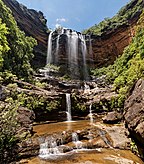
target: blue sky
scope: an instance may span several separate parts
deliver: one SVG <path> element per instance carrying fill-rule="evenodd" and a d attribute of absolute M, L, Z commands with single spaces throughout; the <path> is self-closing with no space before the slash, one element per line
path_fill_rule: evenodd
<path fill-rule="evenodd" d="M 25 5 L 29 8 L 31 8 L 42 11 L 44 15 L 48 21 L 48 27 L 52 29 L 53 29 L 57 26 L 60 25 L 64 27 L 73 29 L 79 31 L 81 31 L 90 27 L 94 25 L 95 24 L 97 24 L 105 18 L 114 16 L 119 10 L 122 7 L 127 4 L 131 0 L 19 0 L 17 1 Z"/>

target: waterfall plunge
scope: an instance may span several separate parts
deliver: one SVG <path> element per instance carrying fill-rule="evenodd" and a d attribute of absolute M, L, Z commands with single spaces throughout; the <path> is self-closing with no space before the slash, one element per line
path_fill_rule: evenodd
<path fill-rule="evenodd" d="M 94 122 L 93 118 L 92 109 L 92 103 L 89 107 L 89 115 L 90 119 L 90 123 L 92 126 Z"/>
<path fill-rule="evenodd" d="M 77 150 L 78 149 L 82 149 L 83 147 L 83 145 L 81 141 L 79 141 L 79 137 L 77 133 L 75 132 L 73 132 L 72 135 L 72 141 L 75 145 Z"/>
<path fill-rule="evenodd" d="M 50 32 L 48 40 L 48 44 L 47 55 L 47 59 L 46 64 L 51 64 L 52 62 L 52 36 L 53 32 L 54 31 Z"/>
<path fill-rule="evenodd" d="M 87 54 L 87 50 L 85 38 L 82 34 L 72 30 L 68 29 L 58 29 L 58 30 L 51 32 L 50 31 L 48 42 L 47 62 L 47 64 L 52 64 L 61 65 L 61 63 L 64 64 L 62 53 L 64 55 L 64 60 L 67 60 L 67 68 L 64 70 L 73 78 L 82 78 L 85 80 L 89 80 L 89 76 L 88 71 L 86 59 Z M 63 48 L 62 49 L 60 45 L 62 45 L 65 44 Z M 62 42 L 63 39 L 60 38 L 65 38 L 65 41 Z M 63 52 L 61 51 L 65 51 L 66 52 L 61 53 Z"/>
<path fill-rule="evenodd" d="M 66 110 L 67 118 L 67 122 L 71 122 L 72 121 L 71 110 L 71 101 L 70 94 L 68 92 L 66 95 L 66 108 L 67 112 Z"/>
<path fill-rule="evenodd" d="M 46 141 L 45 142 L 40 144 L 39 157 L 45 159 L 56 159 L 59 155 L 63 155 L 63 151 L 60 149 L 59 148 L 57 144 L 56 138 L 52 137 L 48 137 Z"/>

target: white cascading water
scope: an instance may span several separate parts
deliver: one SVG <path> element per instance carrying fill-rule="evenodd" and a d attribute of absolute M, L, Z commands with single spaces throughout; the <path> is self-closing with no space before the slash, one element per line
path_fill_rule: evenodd
<path fill-rule="evenodd" d="M 83 147 L 83 145 L 81 141 L 79 141 L 79 138 L 77 133 L 75 132 L 73 132 L 72 135 L 72 141 L 75 145 L 77 150 L 78 149 L 82 149 Z"/>
<path fill-rule="evenodd" d="M 47 56 L 47 59 L 46 64 L 51 64 L 52 62 L 52 37 L 53 31 L 51 31 L 49 35 L 48 42 Z"/>
<path fill-rule="evenodd" d="M 63 155 L 63 153 L 62 148 L 60 151 L 57 145 L 56 138 L 52 137 L 49 137 L 45 142 L 40 144 L 39 157 L 45 159 L 53 159 L 58 157 L 56 156 Z"/>
<path fill-rule="evenodd" d="M 66 93 L 66 110 L 67 118 L 67 122 L 71 122 L 72 121 L 71 110 L 71 101 L 70 94 L 68 93 Z"/>
<path fill-rule="evenodd" d="M 82 34 L 78 33 L 75 31 L 68 29 L 61 29 L 60 31 L 59 29 L 56 39 L 57 40 L 53 43 L 53 38 L 55 31 L 50 32 L 48 40 L 48 44 L 47 59 L 47 64 L 57 64 L 59 61 L 59 56 L 60 50 L 59 52 L 60 39 L 61 35 L 66 35 L 67 39 L 65 44 L 67 45 L 66 47 L 66 51 L 68 58 L 68 67 L 69 71 L 74 75 L 72 76 L 80 76 L 80 69 L 79 71 L 80 66 L 79 59 L 82 58 L 83 64 L 82 63 L 83 76 L 84 80 L 88 80 L 89 78 L 87 65 L 86 60 L 87 50 L 85 38 Z M 53 48 L 53 44 L 54 44 L 56 45 L 55 50 L 54 52 Z"/>
<path fill-rule="evenodd" d="M 85 38 L 82 34 L 80 35 L 81 41 L 81 48 L 83 60 L 83 71 L 84 79 L 87 80 L 89 79 L 87 65 L 86 60 L 87 50 Z"/>
<path fill-rule="evenodd" d="M 68 60 L 68 64 L 69 70 L 75 74 L 75 73 L 77 74 L 79 73 L 78 66 L 78 36 L 77 32 L 71 30 L 67 30 L 66 32 L 67 38 L 67 48 Z"/>
<path fill-rule="evenodd" d="M 92 104 L 90 104 L 89 109 L 89 115 L 90 119 L 90 123 L 92 126 L 94 122 L 93 118 L 92 109 Z"/>
<path fill-rule="evenodd" d="M 55 59 L 55 63 L 58 63 L 58 60 L 59 56 L 58 58 L 59 51 L 59 47 L 60 35 L 57 36 L 56 46 L 56 50 Z"/>
<path fill-rule="evenodd" d="M 93 53 L 92 46 L 92 42 L 91 35 L 89 35 L 89 53 L 91 57 Z"/>

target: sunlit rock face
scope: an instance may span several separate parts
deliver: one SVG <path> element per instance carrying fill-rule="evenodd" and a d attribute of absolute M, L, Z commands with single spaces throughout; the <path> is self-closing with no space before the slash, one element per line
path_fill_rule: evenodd
<path fill-rule="evenodd" d="M 43 15 L 43 13 L 42 12 L 31 9 L 29 9 L 23 5 L 19 3 L 15 0 L 3 0 L 3 1 L 6 5 L 6 6 L 10 8 L 14 17 L 17 22 L 17 23 L 21 30 L 25 32 L 26 34 L 26 35 L 34 37 L 37 41 L 38 42 L 38 46 L 35 47 L 35 57 L 32 64 L 37 67 L 44 66 L 46 62 L 47 44 L 47 36 L 48 36 L 47 32 L 47 28 L 46 23 L 47 21 Z"/>
<path fill-rule="evenodd" d="M 138 146 L 139 153 L 140 153 L 142 158 L 144 158 L 144 146 L 143 148 L 144 142 L 144 80 L 140 79 L 136 84 L 134 87 L 132 92 L 128 99 L 126 100 L 125 105 L 125 121 L 126 125 L 128 128 L 130 132 L 132 137 L 135 141 Z"/>
<path fill-rule="evenodd" d="M 71 77 L 86 79 L 88 79 L 88 68 L 94 68 L 99 67 L 106 66 L 113 63 L 119 55 L 123 53 L 125 47 L 128 46 L 133 37 L 135 32 L 134 27 L 141 13 L 140 11 L 135 14 L 131 19 L 127 20 L 128 23 L 120 26 L 110 31 L 103 32 L 101 36 L 89 35 L 81 35 L 81 33 L 68 29 L 64 31 L 60 34 L 59 32 L 47 33 L 46 20 L 44 17 L 42 12 L 38 12 L 31 9 L 27 9 L 24 5 L 20 4 L 15 0 L 3 0 L 6 5 L 11 9 L 16 20 L 20 28 L 25 31 L 27 35 L 32 36 L 37 39 L 38 45 L 35 49 L 35 57 L 32 63 L 35 67 L 39 67 L 45 66 L 47 58 L 47 53 L 48 37 L 53 36 L 52 54 L 53 56 L 51 62 L 57 65 L 61 65 L 61 71 L 63 74 L 67 73 L 67 74 L 71 73 Z M 136 0 L 131 4 L 134 5 L 138 2 Z M 79 45 L 83 42 L 83 47 Z M 134 6 L 129 6 L 132 8 Z M 81 53 L 85 51 L 85 53 Z"/>
<path fill-rule="evenodd" d="M 140 16 L 137 16 L 131 20 L 129 25 L 124 25 L 118 28 L 113 31 L 108 31 L 100 36 L 96 36 L 92 35 L 91 37 L 92 53 L 89 53 L 89 65 L 92 67 L 99 67 L 106 66 L 113 63 L 120 54 L 121 56 L 123 52 L 125 47 L 128 46 L 131 41 L 133 36 L 134 36 L 134 27 L 139 17 Z M 88 45 L 88 40 L 87 43 Z"/>

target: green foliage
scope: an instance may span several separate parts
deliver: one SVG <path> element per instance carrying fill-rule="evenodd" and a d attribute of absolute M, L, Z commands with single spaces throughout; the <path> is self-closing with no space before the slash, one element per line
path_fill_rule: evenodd
<path fill-rule="evenodd" d="M 3 63 L 4 59 L 3 58 L 3 54 L 9 50 L 7 39 L 6 34 L 7 36 L 8 32 L 6 25 L 2 23 L 2 21 L 0 18 L 0 71 L 2 71 Z"/>
<path fill-rule="evenodd" d="M 59 109 L 60 107 L 61 98 L 51 99 L 51 97 L 46 96 L 42 94 L 36 94 L 35 92 L 25 91 L 26 92 L 20 91 L 19 93 L 18 88 L 18 87 L 16 83 L 10 84 L 12 83 L 8 84 L 6 88 L 7 88 L 7 96 L 5 100 L 5 102 L 10 103 L 14 102 L 20 106 L 25 107 L 36 112 L 40 111 L 41 112 L 48 112 L 50 111 Z"/>
<path fill-rule="evenodd" d="M 12 72 L 12 73 L 17 75 L 19 78 L 23 78 L 27 81 L 30 77 L 31 78 L 33 71 L 31 67 L 30 62 L 34 55 L 33 54 L 33 48 L 36 44 L 36 41 L 31 37 L 29 37 L 25 36 L 24 32 L 20 31 L 12 15 L 12 13 L 5 5 L 2 0 L 0 0 L 0 18 L 2 19 L 2 23 L 5 23 L 1 25 L 1 20 L 0 23 L 0 39 L 1 37 L 5 40 L 2 41 L 3 49 L 5 50 L 1 51 L 1 54 L 0 54 L 3 58 L 1 59 L 3 62 L 3 68 L 2 66 L 3 71 L 7 70 Z M 2 31 L 1 28 L 4 29 L 2 33 Z M 1 39 L 0 42 L 1 44 Z M 7 50 L 10 49 L 9 51 Z M 6 28 L 5 26 L 6 24 Z"/>
<path fill-rule="evenodd" d="M 88 34 L 101 35 L 106 32 L 115 30 L 117 28 L 120 26 L 125 25 L 129 25 L 129 20 L 133 18 L 133 17 L 139 13 L 141 13 L 143 9 L 143 0 L 132 0 L 131 2 L 122 8 L 121 9 L 117 14 L 117 15 L 112 18 L 106 18 L 101 22 L 97 25 L 95 25 L 88 29 L 83 31 L 84 34 Z"/>
<path fill-rule="evenodd" d="M 47 85 L 47 83 L 45 82 L 36 81 L 35 84 L 36 86 L 40 88 L 45 89 Z"/>
<path fill-rule="evenodd" d="M 48 64 L 45 66 L 49 71 L 53 72 L 58 73 L 60 68 L 60 67 L 57 66 L 52 64 Z"/>
<path fill-rule="evenodd" d="M 73 103 L 72 107 L 72 111 L 77 111 L 78 112 L 79 111 L 81 112 L 84 111 L 82 112 L 86 111 L 86 105 L 84 104 L 84 100 L 79 97 L 76 93 L 73 93 L 71 97 L 72 105 Z"/>
<path fill-rule="evenodd" d="M 0 163 L 9 163 L 11 161 L 16 157 L 15 153 L 17 145 L 17 144 L 20 140 L 17 135 L 17 129 L 19 125 L 18 124 L 16 120 L 16 115 L 17 117 L 16 109 L 19 107 L 15 104 L 13 103 L 7 104 L 3 104 L 1 101 L 0 110 Z"/>
<path fill-rule="evenodd" d="M 13 74 L 9 71 L 3 71 L 5 72 L 0 72 L 1 81 L 0 79 L 1 83 L 5 84 L 5 85 L 10 83 L 16 79 L 17 79 L 16 75 Z"/>
<path fill-rule="evenodd" d="M 127 95 L 134 84 L 137 80 L 143 77 L 144 77 L 144 22 L 144 11 L 141 15 L 140 19 L 136 28 L 136 32 L 135 37 L 133 37 L 132 41 L 128 47 L 126 47 L 122 55 L 117 59 L 113 65 L 106 67 L 105 67 L 98 69 L 92 71 L 93 74 L 98 77 L 104 74 L 105 76 L 106 74 L 106 81 L 114 85 L 114 90 L 118 92 L 119 94 L 118 102 L 118 106 L 123 106 L 124 101 Z"/>

